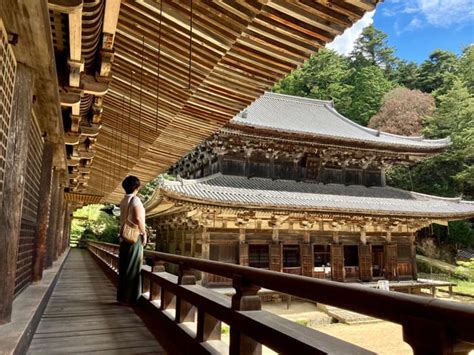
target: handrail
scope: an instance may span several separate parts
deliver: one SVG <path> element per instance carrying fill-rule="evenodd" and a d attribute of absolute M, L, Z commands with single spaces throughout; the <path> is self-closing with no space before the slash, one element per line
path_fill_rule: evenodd
<path fill-rule="evenodd" d="M 415 329 L 422 324 L 424 328 L 439 328 L 441 333 L 448 334 L 453 344 L 461 341 L 465 342 L 474 343 L 474 333 L 471 328 L 474 323 L 474 306 L 418 296 L 378 290 L 354 284 L 347 284 L 282 273 L 243 266 L 152 251 L 144 251 L 145 256 L 152 259 L 156 262 L 165 262 L 177 264 L 186 269 L 194 269 L 233 279 L 238 275 L 246 283 L 326 304 L 346 309 L 403 325 L 406 340 L 414 335 L 406 334 L 409 329 Z M 90 242 L 94 244 L 118 248 L 117 245 L 106 243 Z"/>
<path fill-rule="evenodd" d="M 458 334 L 467 340 L 474 341 L 474 333 L 470 327 L 474 321 L 474 307 L 466 304 L 455 303 L 437 299 L 380 290 L 366 287 L 361 285 L 340 283 L 297 275 L 282 273 L 239 265 L 150 251 L 145 251 L 144 256 L 154 258 L 158 261 L 163 261 L 175 264 L 184 264 L 190 268 L 233 279 L 233 275 L 241 275 L 250 283 L 269 289 L 314 301 L 350 310 L 396 323 L 403 324 L 406 315 L 433 320 L 446 325 L 452 325 Z M 462 323 L 466 327 L 459 327 Z"/>

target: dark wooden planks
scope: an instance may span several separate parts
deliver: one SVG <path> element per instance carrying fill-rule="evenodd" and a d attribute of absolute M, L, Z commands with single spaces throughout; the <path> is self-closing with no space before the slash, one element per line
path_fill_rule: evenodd
<path fill-rule="evenodd" d="M 165 354 L 164 350 L 142 321 L 131 308 L 118 305 L 115 300 L 116 290 L 114 286 L 95 262 L 87 251 L 76 249 L 72 249 L 54 291 L 31 343 L 29 350 L 29 354 L 54 353 L 92 353 L 125 354 L 142 353 Z"/>

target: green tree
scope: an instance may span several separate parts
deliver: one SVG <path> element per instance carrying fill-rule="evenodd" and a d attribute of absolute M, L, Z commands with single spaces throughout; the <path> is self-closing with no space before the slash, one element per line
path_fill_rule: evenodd
<path fill-rule="evenodd" d="M 389 174 L 389 181 L 392 185 L 404 188 L 410 188 L 412 184 L 415 191 L 444 196 L 453 197 L 463 194 L 465 199 L 474 199 L 474 171 L 472 167 L 474 162 L 474 99 L 460 79 L 456 79 L 452 89 L 439 97 L 439 104 L 433 116 L 425 121 L 424 133 L 429 138 L 443 138 L 448 136 L 452 139 L 452 144 L 445 153 L 423 161 L 410 169 L 404 168 L 397 168 Z"/>
<path fill-rule="evenodd" d="M 449 135 L 454 142 L 446 154 L 452 159 L 457 160 L 462 164 L 462 168 L 456 173 L 454 177 L 460 184 L 460 192 L 462 192 L 469 198 L 474 198 L 474 171 L 473 167 L 474 161 L 474 97 L 470 94 L 468 89 L 461 80 L 456 79 L 451 90 L 439 97 L 439 105 L 434 116 L 426 121 L 425 133 L 428 137 L 437 138 Z"/>
<path fill-rule="evenodd" d="M 450 88 L 459 64 L 457 56 L 453 52 L 436 49 L 433 53 L 430 54 L 429 58 L 420 65 L 419 72 L 419 79 L 417 88 L 424 92 L 430 93 L 442 88 L 444 90 L 439 94 L 444 94 Z"/>
<path fill-rule="evenodd" d="M 474 95 L 474 45 L 470 45 L 464 49 L 463 53 L 459 61 L 458 72 L 459 76 L 463 81 L 468 90 L 471 95 Z"/>
<path fill-rule="evenodd" d="M 104 205 L 98 204 L 94 204 L 85 206 L 75 211 L 71 226 L 71 237 L 73 244 L 82 237 L 91 239 L 92 238 L 107 242 L 118 243 L 118 221 L 116 217 L 103 211 Z"/>
<path fill-rule="evenodd" d="M 298 69 L 294 71 L 274 86 L 273 91 L 286 94 L 306 97 L 310 97 L 323 100 L 333 100 L 336 108 L 343 114 L 347 112 L 350 106 L 352 88 L 348 83 L 350 77 L 354 69 L 351 69 L 349 61 L 344 57 L 331 50 L 326 49 L 322 49 L 312 56 Z"/>
<path fill-rule="evenodd" d="M 403 60 L 399 60 L 393 74 L 393 80 L 397 82 L 400 85 L 412 90 L 418 88 L 419 74 L 419 70 L 418 65 L 414 62 L 408 62 Z"/>
<path fill-rule="evenodd" d="M 387 34 L 371 25 L 364 29 L 354 45 L 354 48 L 350 55 L 350 58 L 354 64 L 355 67 L 362 67 L 374 65 L 383 68 L 388 78 L 390 76 L 394 67 L 397 63 L 397 59 L 394 55 L 394 48 L 390 47 L 387 42 Z"/>
<path fill-rule="evenodd" d="M 377 66 L 372 65 L 370 66 L 362 67 L 354 73 L 351 79 L 352 86 L 354 87 L 351 97 L 351 106 L 346 113 L 347 117 L 360 124 L 366 125 L 372 116 L 374 116 L 380 109 L 383 96 L 395 86 L 395 84 L 386 79 L 382 69 Z"/>

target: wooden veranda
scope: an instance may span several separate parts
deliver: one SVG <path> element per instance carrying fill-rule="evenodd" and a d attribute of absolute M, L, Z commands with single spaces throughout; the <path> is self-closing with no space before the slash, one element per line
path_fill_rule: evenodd
<path fill-rule="evenodd" d="M 89 292 L 80 285 L 93 286 L 94 282 L 86 275 L 97 267 L 85 261 L 83 272 L 69 274 L 72 264 L 78 267 L 77 250 L 67 256 L 72 211 L 85 204 L 118 201 L 121 195 L 120 182 L 126 175 L 134 174 L 146 183 L 239 112 L 282 77 L 376 6 L 378 0 L 326 0 L 322 1 L 242 0 L 2 0 L 0 7 L 0 352 L 19 353 L 27 349 L 32 338 L 31 352 L 46 343 L 45 329 L 59 329 L 73 326 L 57 301 L 73 311 L 81 290 Z M 238 305 L 215 301 L 210 304 L 202 290 L 180 285 L 191 278 L 161 275 L 169 290 L 163 292 L 163 310 L 175 303 L 174 327 L 164 322 L 183 347 L 199 345 L 198 350 L 206 353 L 206 342 L 214 340 L 217 323 L 215 310 L 233 307 L 225 321 L 239 319 L 231 333 L 231 353 L 259 352 L 261 339 L 249 339 L 242 329 L 248 323 L 256 333 L 261 329 L 272 336 L 286 334 L 278 320 L 266 321 L 259 312 L 253 320 L 250 313 L 241 318 Z M 472 310 L 436 304 L 439 313 L 455 314 L 455 324 L 439 327 L 424 317 L 412 319 L 407 331 L 411 334 L 416 324 L 427 324 L 442 340 L 442 349 L 451 349 L 462 341 L 474 341 L 465 331 L 465 320 L 472 320 Z M 292 344 L 303 349 L 325 349 L 335 344 L 350 348 L 350 344 L 340 344 L 324 338 L 319 346 L 306 338 L 301 340 L 294 331 L 285 335 L 285 345 L 271 345 L 284 352 Z M 197 336 L 188 341 L 181 325 L 190 309 L 197 309 Z M 90 250 L 111 265 L 115 254 L 104 247 L 90 245 Z M 246 303 L 254 290 L 244 277 L 235 284 Z M 109 305 L 92 302 L 84 305 L 84 313 L 104 311 Z M 139 338 L 154 348 L 154 341 L 145 330 Z M 145 289 L 144 308 L 155 301 Z M 145 268 L 153 290 L 156 274 Z M 130 311 L 123 322 L 140 322 Z M 402 313 L 410 314 L 413 308 L 402 308 L 407 300 L 399 300 Z M 56 347 L 60 349 L 62 339 L 56 339 Z M 110 286 L 108 299 L 112 300 L 113 290 Z M 222 266 L 215 265 L 217 275 Z M 102 286 L 106 281 L 97 276 Z M 357 308 L 360 304 L 347 305 Z"/>
<path fill-rule="evenodd" d="M 100 0 L 4 0 L 0 6 L 1 71 L 0 136 L 0 197 L 1 201 L 0 274 L 5 281 L 0 285 L 0 324 L 10 320 L 12 300 L 31 283 L 42 279 L 42 273 L 66 249 L 72 210 L 84 204 L 117 201 L 122 194 L 120 184 L 122 178 L 132 173 L 146 183 L 226 122 L 282 77 L 376 6 L 378 0 L 324 1 L 319 2 L 267 0 L 244 1 Z"/>

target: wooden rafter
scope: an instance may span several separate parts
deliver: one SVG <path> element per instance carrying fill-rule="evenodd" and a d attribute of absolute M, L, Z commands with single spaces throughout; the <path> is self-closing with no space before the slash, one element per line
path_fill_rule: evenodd
<path fill-rule="evenodd" d="M 377 1 L 299 1 L 271 0 L 237 1 L 192 0 L 186 1 L 156 0 L 126 0 L 119 3 L 115 0 L 107 0 L 103 17 L 99 19 L 103 25 L 102 64 L 98 72 L 102 75 L 96 80 L 109 82 L 107 94 L 94 105 L 100 111 L 97 121 L 102 128 L 94 143 L 90 177 L 84 185 L 86 193 L 104 194 L 107 201 L 117 201 L 122 194 L 120 183 L 124 175 L 135 174 L 145 183 L 167 168 L 188 151 L 223 125 L 281 78 L 299 65 L 313 53 L 330 41 L 376 5 Z M 69 142 L 76 143 L 76 137 L 69 137 Z M 97 102 L 99 93 L 91 92 Z"/>

